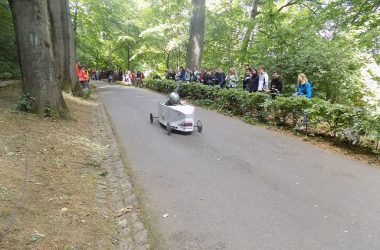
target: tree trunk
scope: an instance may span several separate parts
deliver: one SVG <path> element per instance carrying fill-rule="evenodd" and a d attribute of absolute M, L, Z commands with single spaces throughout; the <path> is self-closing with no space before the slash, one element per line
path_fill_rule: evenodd
<path fill-rule="evenodd" d="M 131 70 L 130 65 L 130 60 L 131 54 L 130 56 L 131 52 L 130 54 L 130 49 L 128 46 L 127 54 L 128 52 L 127 56 L 128 60 L 127 62 L 127 66 L 128 70 Z"/>
<path fill-rule="evenodd" d="M 77 44 L 77 24 L 78 8 L 79 7 L 78 4 L 79 4 L 78 0 L 75 3 L 75 7 L 73 21 L 73 32 L 74 40 L 74 44 Z M 74 52 L 75 56 L 77 54 L 76 51 L 76 46 Z"/>
<path fill-rule="evenodd" d="M 166 60 L 166 69 L 169 69 L 170 67 L 170 51 L 168 51 L 168 54 Z"/>
<path fill-rule="evenodd" d="M 204 40 L 205 18 L 205 0 L 192 0 L 193 7 L 190 28 L 190 34 L 189 41 L 187 49 L 186 67 L 192 70 L 192 71 L 199 70 L 201 66 L 202 56 L 204 44 Z"/>
<path fill-rule="evenodd" d="M 246 32 L 242 41 L 241 50 L 242 59 L 245 60 L 245 56 L 247 52 L 249 44 L 250 43 L 253 30 L 254 30 L 255 24 L 254 20 L 259 13 L 258 10 L 258 4 L 259 0 L 253 0 L 251 14 L 250 12 L 249 23 L 247 28 L 247 32 Z"/>
<path fill-rule="evenodd" d="M 40 114 L 44 114 L 46 109 L 50 105 L 52 113 L 64 117 L 68 117 L 68 110 L 63 98 L 56 71 L 49 28 L 49 24 L 48 9 L 46 0 L 31 0 L 27 1 L 17 0 L 8 0 L 11 7 L 16 35 L 19 54 L 19 62 L 21 70 L 22 84 L 23 93 L 29 92 L 31 96 L 35 98 L 31 111 Z"/>
<path fill-rule="evenodd" d="M 69 0 L 61 0 L 60 2 L 62 6 L 63 16 L 62 23 L 63 21 L 63 27 L 64 52 L 63 83 L 62 87 L 69 89 L 70 87 L 73 94 L 77 87 L 80 87 L 80 83 L 76 74 L 75 67 L 76 62 L 75 45 L 70 11 Z"/>
<path fill-rule="evenodd" d="M 49 14 L 54 57 L 55 59 L 59 84 L 64 91 L 69 92 L 71 91 L 74 92 L 76 83 L 79 85 L 75 70 L 75 51 L 71 21 L 71 18 L 68 1 L 66 0 L 48 0 Z"/>

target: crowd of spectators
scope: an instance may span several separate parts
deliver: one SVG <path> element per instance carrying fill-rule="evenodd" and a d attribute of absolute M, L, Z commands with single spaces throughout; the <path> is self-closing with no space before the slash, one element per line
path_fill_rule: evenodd
<path fill-rule="evenodd" d="M 107 81 L 111 83 L 117 81 L 121 81 L 127 84 L 132 84 L 136 81 L 142 81 L 145 77 L 143 72 L 139 70 L 135 71 L 129 71 L 131 70 L 126 71 L 116 70 L 90 70 L 90 75 L 92 80 L 100 81 L 103 80 Z"/>
<path fill-rule="evenodd" d="M 231 68 L 226 75 L 221 68 L 215 69 L 203 69 L 199 71 L 191 71 L 189 68 L 185 69 L 181 66 L 178 70 L 173 70 L 167 69 L 165 77 L 167 79 L 176 81 L 200 83 L 211 86 L 217 86 L 221 88 L 237 88 L 239 85 L 239 78 L 238 74 L 234 68 Z M 243 89 L 251 93 L 256 92 L 262 92 L 271 94 L 272 98 L 275 98 L 283 92 L 283 84 L 280 73 L 279 71 L 273 71 L 270 80 L 264 66 L 261 65 L 256 69 L 247 64 L 245 66 L 244 75 L 241 80 L 241 85 Z M 312 94 L 312 85 L 304 73 L 298 74 L 296 92 L 293 93 L 293 96 L 304 96 L 307 98 L 311 98 Z M 301 129 L 305 129 L 307 126 L 307 115 L 304 110 L 302 113 L 302 124 Z M 296 112 L 293 112 L 294 127 L 299 119 Z"/>
<path fill-rule="evenodd" d="M 218 86 L 222 88 L 237 88 L 239 85 L 239 77 L 237 71 L 233 68 L 229 69 L 227 76 L 221 68 L 215 69 L 203 69 L 199 71 L 193 71 L 182 67 L 176 70 L 172 70 L 168 69 L 166 72 L 165 78 L 171 80 L 189 82 L 196 82 L 212 86 Z M 245 65 L 245 71 L 241 81 L 242 81 L 242 88 L 247 91 L 252 92 L 262 91 L 264 92 L 281 93 L 283 89 L 283 84 L 278 71 L 273 71 L 271 82 L 269 82 L 269 77 L 265 70 L 265 66 L 259 66 L 256 70 L 248 65 Z"/>

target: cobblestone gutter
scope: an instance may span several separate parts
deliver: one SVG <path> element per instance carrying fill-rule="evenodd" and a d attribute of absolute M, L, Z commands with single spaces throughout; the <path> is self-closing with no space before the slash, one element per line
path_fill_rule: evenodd
<path fill-rule="evenodd" d="M 114 216 L 118 230 L 118 234 L 114 242 L 116 249 L 131 250 L 138 250 L 151 249 L 148 232 L 145 228 L 139 217 L 139 202 L 135 193 L 134 193 L 130 178 L 126 172 L 116 139 L 114 135 L 103 105 L 99 104 L 95 110 L 94 119 L 94 138 L 103 144 L 108 144 L 105 150 L 101 165 L 105 170 L 104 174 L 97 180 L 98 189 L 96 197 L 97 202 L 102 209 L 104 216 Z"/>

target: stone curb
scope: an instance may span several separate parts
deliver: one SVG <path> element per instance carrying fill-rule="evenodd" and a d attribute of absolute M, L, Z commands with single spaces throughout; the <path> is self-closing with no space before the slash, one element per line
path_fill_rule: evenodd
<path fill-rule="evenodd" d="M 117 236 L 114 242 L 116 249 L 131 250 L 145 250 L 150 249 L 148 232 L 138 217 L 139 203 L 137 196 L 133 191 L 133 187 L 129 177 L 125 170 L 122 157 L 119 151 L 118 146 L 107 116 L 102 103 L 96 109 L 94 113 L 94 122 L 95 126 L 94 137 L 101 145 L 105 145 L 104 140 L 109 145 L 105 148 L 101 166 L 106 170 L 107 175 L 104 177 L 99 176 L 97 183 L 97 190 L 96 199 L 103 215 L 107 217 L 114 217 L 118 229 Z"/>

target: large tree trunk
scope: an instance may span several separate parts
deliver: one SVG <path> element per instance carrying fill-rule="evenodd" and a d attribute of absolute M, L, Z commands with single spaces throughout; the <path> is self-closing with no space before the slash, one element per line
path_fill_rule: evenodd
<path fill-rule="evenodd" d="M 194 71 L 197 70 L 198 72 L 201 66 L 202 55 L 204 44 L 204 40 L 205 18 L 205 0 L 192 0 L 193 7 L 190 28 L 190 36 L 187 51 L 186 67 Z"/>
<path fill-rule="evenodd" d="M 73 35 L 69 5 L 67 0 L 48 0 L 50 19 L 51 31 L 53 47 L 54 56 L 56 63 L 58 78 L 59 82 L 62 87 L 62 89 L 68 92 L 70 91 L 74 92 L 76 84 L 79 84 L 76 76 L 75 69 L 75 49 Z"/>
<path fill-rule="evenodd" d="M 254 30 L 255 24 L 254 20 L 259 13 L 258 10 L 258 4 L 259 0 L 253 0 L 252 4 L 252 8 L 249 19 L 249 23 L 247 29 L 247 30 L 242 41 L 241 50 L 242 58 L 244 61 L 248 48 L 249 44 L 252 38 L 251 38 L 253 30 Z"/>
<path fill-rule="evenodd" d="M 31 0 L 27 1 L 17 0 L 8 0 L 11 6 L 19 53 L 19 61 L 21 70 L 23 93 L 29 92 L 31 96 L 35 98 L 35 102 L 32 105 L 32 112 L 43 114 L 49 103 L 53 113 L 63 117 L 68 117 L 68 110 L 63 98 L 56 71 L 49 28 L 49 24 L 48 9 L 46 0 Z"/>

